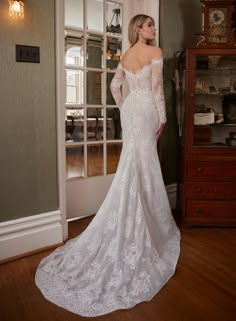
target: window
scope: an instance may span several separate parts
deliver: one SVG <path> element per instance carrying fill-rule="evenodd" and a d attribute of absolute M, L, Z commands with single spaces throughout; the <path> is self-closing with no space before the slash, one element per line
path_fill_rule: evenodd
<path fill-rule="evenodd" d="M 118 163 L 122 145 L 122 131 L 120 121 L 120 113 L 110 92 L 110 84 L 122 54 L 122 1 L 84 0 L 65 0 L 65 63 L 66 85 L 65 120 L 67 167 L 67 179 L 78 179 L 111 174 L 115 172 Z"/>

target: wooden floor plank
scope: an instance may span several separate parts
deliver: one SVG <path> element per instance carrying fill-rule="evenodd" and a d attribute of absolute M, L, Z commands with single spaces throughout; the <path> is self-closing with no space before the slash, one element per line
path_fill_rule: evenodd
<path fill-rule="evenodd" d="M 203 228 L 181 229 L 181 252 L 176 273 L 150 302 L 144 302 L 128 310 L 121 310 L 96 318 L 99 321 L 235 321 L 236 311 L 236 228 Z M 49 254 L 52 250 L 47 251 L 0 265 L 0 321 L 67 321 L 94 320 L 94 318 L 81 317 L 56 306 L 44 299 L 34 282 L 34 278 L 37 267 L 42 258 Z M 93 217 L 89 217 L 69 223 L 69 238 L 75 237 L 85 229 Z"/>

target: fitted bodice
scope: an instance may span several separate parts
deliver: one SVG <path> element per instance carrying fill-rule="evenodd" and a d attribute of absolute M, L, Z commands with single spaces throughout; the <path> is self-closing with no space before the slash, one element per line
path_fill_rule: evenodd
<path fill-rule="evenodd" d="M 148 91 L 153 98 L 154 99 L 160 122 L 165 123 L 166 119 L 165 104 L 163 90 L 163 78 L 162 74 L 163 64 L 163 58 L 153 58 L 150 63 L 145 65 L 139 70 L 135 72 L 130 71 L 123 67 L 122 63 L 120 62 L 117 69 L 110 86 L 113 96 L 119 108 L 121 108 L 123 103 L 123 98 L 120 89 L 120 87 L 125 77 L 128 81 L 130 92 L 135 92 L 135 96 L 139 99 L 139 104 L 142 104 L 143 99 L 146 92 Z"/>
<path fill-rule="evenodd" d="M 135 73 L 132 72 L 127 70 L 123 67 L 122 67 L 125 72 L 129 87 L 130 91 L 131 92 L 138 89 L 141 90 L 147 90 L 151 91 L 152 89 L 152 84 L 151 79 L 152 79 L 151 75 L 152 71 L 152 65 L 150 64 L 146 65 L 142 68 L 142 69 Z"/>

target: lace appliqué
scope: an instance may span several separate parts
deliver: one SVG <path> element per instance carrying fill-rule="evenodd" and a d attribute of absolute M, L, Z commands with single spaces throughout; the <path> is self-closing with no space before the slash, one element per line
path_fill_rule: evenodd
<path fill-rule="evenodd" d="M 166 115 L 165 102 L 163 88 L 163 59 L 154 59 L 152 62 L 152 90 L 158 113 L 160 122 L 165 124 L 166 120 Z"/>

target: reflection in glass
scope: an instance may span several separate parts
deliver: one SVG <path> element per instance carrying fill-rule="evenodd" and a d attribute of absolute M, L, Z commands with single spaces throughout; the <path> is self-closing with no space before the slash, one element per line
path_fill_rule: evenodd
<path fill-rule="evenodd" d="M 103 161 L 103 145 L 101 144 L 97 145 L 88 145 L 87 155 L 88 159 L 88 167 L 87 165 L 88 173 L 88 177 L 105 175 L 104 174 Z"/>
<path fill-rule="evenodd" d="M 107 144 L 107 174 L 112 174 L 116 172 L 118 164 L 120 158 L 120 154 L 122 149 L 122 145 L 123 144 L 119 143 Z"/>
<path fill-rule="evenodd" d="M 87 41 L 87 67 L 94 68 L 102 68 L 102 63 L 103 45 L 103 38 L 100 36 L 94 35 L 90 35 Z"/>
<path fill-rule="evenodd" d="M 224 125 L 198 126 L 194 126 L 194 146 L 215 146 L 219 147 L 230 146 L 236 146 L 232 144 L 234 143 L 235 145 L 236 129 L 236 125 L 231 124 L 233 125 Z"/>
<path fill-rule="evenodd" d="M 71 70 L 67 69 L 66 72 L 66 103 L 71 104 L 82 104 L 83 102 L 83 71 L 77 70 Z"/>
<path fill-rule="evenodd" d="M 87 5 L 87 24 L 88 22 L 87 28 L 90 30 L 94 30 L 98 31 L 103 32 L 103 0 L 98 1 L 96 0 L 88 0 L 86 1 Z"/>
<path fill-rule="evenodd" d="M 82 146 L 78 146 L 80 147 L 67 147 L 66 150 L 66 175 L 68 179 L 71 178 L 83 178 L 84 176 L 84 147 Z"/>
<path fill-rule="evenodd" d="M 120 119 L 120 112 L 119 108 L 107 108 L 107 116 L 106 120 L 107 132 L 107 140 L 120 139 L 122 139 L 122 131 Z"/>
<path fill-rule="evenodd" d="M 65 121 L 66 133 L 66 141 L 69 142 L 76 142 L 83 141 L 84 139 L 84 109 L 82 108 L 79 108 L 75 109 L 66 109 L 66 117 Z"/>
<path fill-rule="evenodd" d="M 118 65 L 121 58 L 122 52 L 122 43 L 121 39 L 111 38 L 113 37 L 107 37 L 107 50 L 106 55 L 107 65 L 107 69 L 112 70 L 116 69 Z"/>
<path fill-rule="evenodd" d="M 83 66 L 84 62 L 83 51 L 83 41 L 82 36 L 80 37 L 66 37 L 65 42 L 66 53 L 65 56 L 65 63 L 66 65 L 79 66 Z"/>
<path fill-rule="evenodd" d="M 69 26 L 83 28 L 83 0 L 65 0 L 65 26 Z"/>
<path fill-rule="evenodd" d="M 100 72 L 91 71 L 87 71 L 87 104 L 97 105 L 101 105 L 102 103 L 102 94 L 101 96 L 102 88 L 102 73 Z"/>
<path fill-rule="evenodd" d="M 107 33 L 114 34 L 121 34 L 122 32 L 122 5 L 120 4 L 108 1 L 107 2 L 107 16 L 106 29 Z"/>
<path fill-rule="evenodd" d="M 103 138 L 103 109 L 99 108 L 88 108 L 87 111 L 87 140 L 91 141 L 92 140 L 96 141 L 97 140 L 102 140 Z"/>

